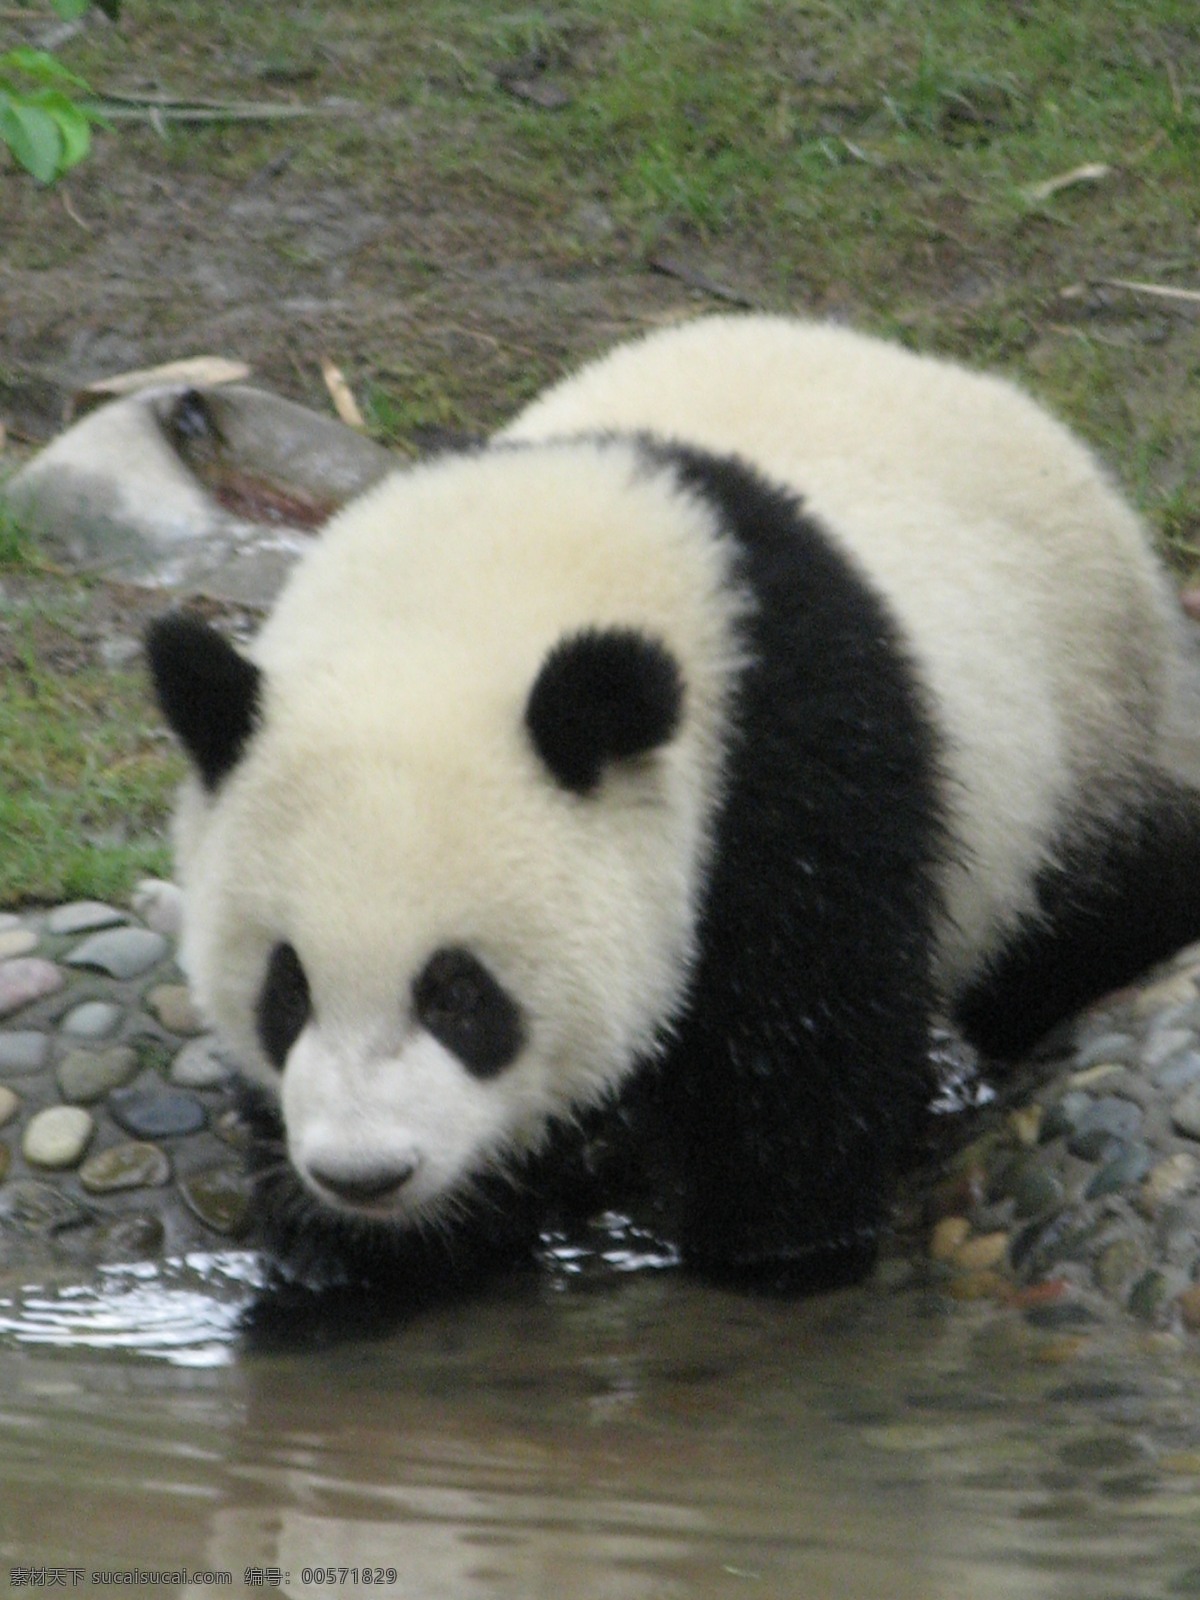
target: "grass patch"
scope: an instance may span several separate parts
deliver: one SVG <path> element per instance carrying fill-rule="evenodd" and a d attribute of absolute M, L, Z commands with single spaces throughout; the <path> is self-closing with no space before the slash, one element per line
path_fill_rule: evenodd
<path fill-rule="evenodd" d="M 435 0 L 417 6 L 244 0 L 235 7 L 125 0 L 119 27 L 93 25 L 62 48 L 63 61 L 101 90 L 145 87 L 202 100 L 302 102 L 323 112 L 295 123 L 119 123 L 65 185 L 83 228 L 42 193 L 5 175 L 5 291 L 29 278 L 43 297 L 9 320 L 43 331 L 23 367 L 40 366 L 51 346 L 88 348 L 98 329 L 163 360 L 214 339 L 253 362 L 264 383 L 324 406 L 316 355 L 327 350 L 345 370 L 377 435 L 404 450 L 427 429 L 483 433 L 560 370 L 636 328 L 714 304 L 650 268 L 663 254 L 699 261 L 704 276 L 767 308 L 831 314 L 1017 377 L 1090 439 L 1149 518 L 1180 574 L 1200 573 L 1200 322 L 1188 309 L 1113 286 L 1120 279 L 1197 288 L 1197 222 L 1200 217 L 1200 38 L 1193 0 L 1073 0 L 1071 5 L 961 0 Z M 53 627 L 9 607 L 0 611 L 0 900 L 125 892 L 135 873 L 165 865 L 160 832 L 176 769 L 133 675 L 103 674 L 83 652 L 53 649 Z M 0 514 L 0 567 L 33 588 L 47 575 L 35 537 Z M 1044 187 L 1086 163 L 1107 168 L 1101 179 Z"/>

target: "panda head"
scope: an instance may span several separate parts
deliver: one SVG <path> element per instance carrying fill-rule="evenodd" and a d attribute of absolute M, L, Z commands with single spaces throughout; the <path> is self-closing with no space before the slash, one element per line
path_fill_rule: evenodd
<path fill-rule="evenodd" d="M 158 700 L 194 767 L 176 815 L 177 857 L 186 898 L 182 959 L 200 1006 L 233 1048 L 247 1076 L 279 1104 L 290 1164 L 310 1192 L 341 1214 L 407 1226 L 448 1220 L 476 1183 L 539 1148 L 551 1129 L 603 1100 L 658 1045 L 682 1001 L 694 954 L 696 910 L 715 774 L 706 623 L 671 585 L 647 601 L 656 563 L 610 550 L 600 565 L 610 594 L 604 621 L 587 616 L 597 577 L 561 525 L 562 497 L 541 517 L 527 506 L 529 451 L 508 451 L 486 493 L 487 535 L 463 515 L 462 478 L 479 510 L 478 462 L 400 475 L 345 514 L 301 566 L 248 657 L 201 621 L 176 613 L 153 625 L 147 648 Z M 622 527 L 649 488 L 626 464 Z M 650 498 L 667 522 L 685 515 L 684 501 L 662 484 Z"/>

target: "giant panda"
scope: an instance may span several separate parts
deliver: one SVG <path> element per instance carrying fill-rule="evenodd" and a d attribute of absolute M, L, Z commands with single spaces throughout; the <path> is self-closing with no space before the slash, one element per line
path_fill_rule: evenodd
<path fill-rule="evenodd" d="M 692 1268 L 732 1282 L 784 1287 L 849 1279 L 867 1269 L 928 1104 L 930 1027 L 948 1017 L 985 1052 L 1012 1056 L 1078 1005 L 1200 933 L 1200 802 L 1169 762 L 1186 670 L 1174 604 L 1140 527 L 1085 447 L 1012 384 L 834 326 L 749 314 L 701 319 L 629 342 L 549 389 L 485 446 L 403 467 L 339 513 L 299 565 L 248 653 L 181 612 L 153 625 L 147 647 L 158 701 L 192 761 L 175 824 L 185 911 L 181 955 L 198 1003 L 242 1064 L 261 1209 L 286 1270 L 341 1256 L 359 1274 L 456 1285 L 529 1251 L 553 1203 L 597 1178 L 585 1145 L 649 1139 L 671 1177 L 678 1251 Z"/>

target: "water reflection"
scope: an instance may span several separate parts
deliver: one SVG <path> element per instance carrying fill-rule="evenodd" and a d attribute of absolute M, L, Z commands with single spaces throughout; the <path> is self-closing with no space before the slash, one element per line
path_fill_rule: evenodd
<path fill-rule="evenodd" d="M 0 1564 L 97 1571 L 118 1566 L 228 1570 L 232 1593 L 388 1594 L 410 1600 L 705 1600 L 744 1595 L 809 1600 L 1117 1600 L 1200 1591 L 1200 1520 L 1200 1389 L 1194 1364 L 1102 1349 L 1082 1366 L 1048 1367 L 1013 1333 L 913 1290 L 889 1294 L 875 1288 L 789 1304 L 706 1290 L 673 1273 L 639 1274 L 578 1287 L 561 1278 L 521 1282 L 378 1333 L 266 1350 L 239 1343 L 235 1324 L 256 1283 L 253 1259 L 231 1256 L 184 1262 L 158 1279 L 117 1275 L 103 1295 L 43 1286 L 0 1312 Z M 170 1592 L 211 1594 L 200 1582 Z"/>

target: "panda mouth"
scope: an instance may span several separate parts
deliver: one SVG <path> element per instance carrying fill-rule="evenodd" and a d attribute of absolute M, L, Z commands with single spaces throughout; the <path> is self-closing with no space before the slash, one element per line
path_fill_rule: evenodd
<path fill-rule="evenodd" d="M 311 1188 L 324 1200 L 343 1210 L 379 1218 L 401 1216 L 409 1209 L 404 1200 L 419 1166 L 419 1157 L 414 1153 L 368 1163 L 340 1161 L 327 1157 L 308 1162 L 302 1173 Z"/>

